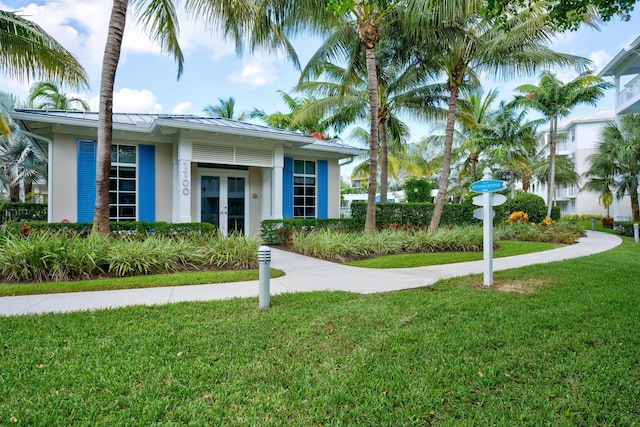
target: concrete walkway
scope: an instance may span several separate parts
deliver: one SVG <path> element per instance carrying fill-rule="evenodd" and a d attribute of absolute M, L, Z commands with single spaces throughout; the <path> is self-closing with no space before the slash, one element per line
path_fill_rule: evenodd
<path fill-rule="evenodd" d="M 271 294 L 328 290 L 354 292 L 363 294 L 394 291 L 429 286 L 441 279 L 483 273 L 484 265 L 482 260 L 478 261 L 423 267 L 395 269 L 370 269 L 346 266 L 316 259 L 281 250 L 272 249 L 271 267 L 283 270 L 287 275 L 270 281 Z M 197 301 L 218 300 L 239 297 L 258 297 L 258 281 L 233 283 L 104 291 L 5 297 L 0 297 L 0 315 L 16 315 L 36 313 L 81 311 L 137 305 L 147 305 L 171 303 L 183 301 Z M 623 242 L 619 237 L 605 233 L 587 231 L 587 236 L 575 244 L 552 250 L 524 255 L 494 259 L 494 271 L 516 268 L 528 265 L 558 261 L 590 255 L 611 249 Z"/>

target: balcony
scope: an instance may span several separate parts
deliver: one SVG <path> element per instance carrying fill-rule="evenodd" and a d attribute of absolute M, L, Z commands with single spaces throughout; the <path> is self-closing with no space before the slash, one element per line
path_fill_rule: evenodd
<path fill-rule="evenodd" d="M 616 108 L 616 114 L 625 114 L 629 113 L 640 112 L 640 75 L 638 75 L 627 84 L 626 84 L 624 89 L 619 93 L 619 102 Z"/>
<path fill-rule="evenodd" d="M 565 188 L 556 188 L 555 195 L 555 200 L 560 201 L 567 201 L 565 200 L 575 199 L 577 196 L 577 190 L 576 186 L 568 186 Z"/>

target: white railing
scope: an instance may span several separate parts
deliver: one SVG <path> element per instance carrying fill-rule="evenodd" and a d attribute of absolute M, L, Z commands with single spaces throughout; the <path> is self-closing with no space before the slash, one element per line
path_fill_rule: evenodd
<path fill-rule="evenodd" d="M 557 188 L 555 192 L 555 195 L 556 199 L 567 199 L 576 198 L 577 194 L 577 189 L 574 187 L 570 187 L 566 188 Z"/>
<path fill-rule="evenodd" d="M 577 145 L 576 141 L 572 141 L 562 140 L 563 141 L 558 141 L 556 148 L 556 154 L 561 155 L 566 155 L 574 153 L 577 149 Z"/>
<path fill-rule="evenodd" d="M 618 111 L 624 107 L 628 107 L 634 101 L 638 101 L 640 98 L 640 75 L 638 75 L 627 84 L 624 89 L 620 92 L 619 96 L 619 100 Z"/>

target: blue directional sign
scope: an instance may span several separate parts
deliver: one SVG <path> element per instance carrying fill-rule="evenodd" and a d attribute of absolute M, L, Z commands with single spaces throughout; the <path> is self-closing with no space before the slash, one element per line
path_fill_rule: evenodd
<path fill-rule="evenodd" d="M 506 182 L 501 180 L 487 179 L 477 181 L 471 184 L 470 189 L 475 192 L 482 193 L 489 192 L 493 192 L 502 190 L 506 188 Z"/>

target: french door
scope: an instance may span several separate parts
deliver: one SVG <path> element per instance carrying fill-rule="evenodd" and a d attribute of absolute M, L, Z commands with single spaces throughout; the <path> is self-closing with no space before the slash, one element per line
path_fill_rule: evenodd
<path fill-rule="evenodd" d="M 206 175 L 202 175 L 200 181 L 201 192 L 200 203 L 200 221 L 214 224 L 224 236 L 235 231 L 244 234 L 247 223 L 248 208 L 247 186 L 248 176 L 234 171 L 222 171 L 220 172 L 210 172 Z"/>

